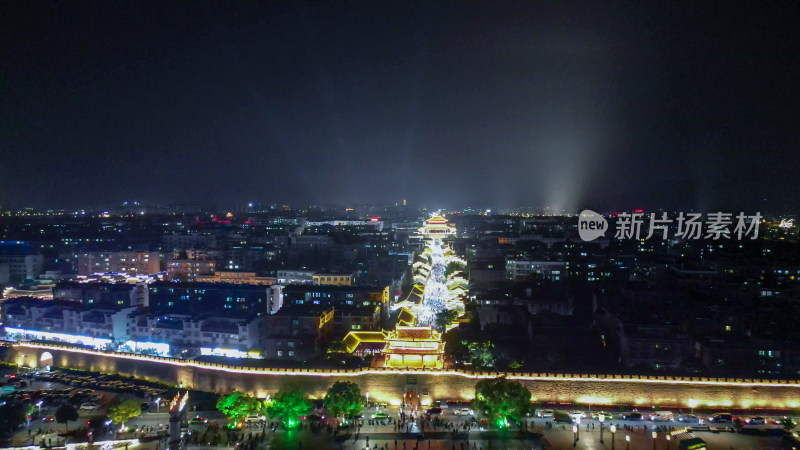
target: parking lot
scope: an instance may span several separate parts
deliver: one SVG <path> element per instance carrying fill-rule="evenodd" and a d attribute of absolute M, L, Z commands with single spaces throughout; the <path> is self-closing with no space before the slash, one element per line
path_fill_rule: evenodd
<path fill-rule="evenodd" d="M 97 440 L 114 436 L 114 431 L 107 416 L 108 407 L 120 398 L 134 398 L 140 401 L 143 412 L 152 409 L 157 410 L 162 405 L 166 406 L 166 389 L 147 385 L 142 383 L 124 380 L 110 375 L 91 375 L 61 371 L 45 372 L 29 372 L 11 373 L 5 372 L 0 379 L 2 396 L 0 401 L 8 403 L 20 403 L 33 409 L 33 413 L 20 431 L 13 436 L 9 443 L 16 445 L 27 445 L 51 442 L 53 444 L 68 441 L 78 442 L 89 440 Z M 63 405 L 74 407 L 78 413 L 78 420 L 58 424 L 56 418 L 56 410 Z M 161 400 L 161 405 L 156 404 L 156 400 Z"/>

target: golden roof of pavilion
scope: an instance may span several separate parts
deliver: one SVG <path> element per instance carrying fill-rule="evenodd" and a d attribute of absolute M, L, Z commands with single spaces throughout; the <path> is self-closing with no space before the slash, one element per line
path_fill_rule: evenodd
<path fill-rule="evenodd" d="M 398 325 L 395 330 L 390 331 L 385 340 L 421 340 L 440 341 L 440 333 L 431 327 L 422 327 L 402 326 Z"/>

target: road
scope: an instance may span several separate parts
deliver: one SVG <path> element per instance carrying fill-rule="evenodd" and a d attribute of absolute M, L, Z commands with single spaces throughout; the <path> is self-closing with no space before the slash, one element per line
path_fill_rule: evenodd
<path fill-rule="evenodd" d="M 259 441 L 258 448 L 277 449 L 319 449 L 323 448 L 366 449 L 368 437 L 370 447 L 411 450 L 415 448 L 436 450 L 487 449 L 522 449 L 541 448 L 538 440 L 524 436 L 514 430 L 501 432 L 473 429 L 469 434 L 461 433 L 457 434 L 441 429 L 426 430 L 421 440 L 407 433 L 396 433 L 393 425 L 366 425 L 344 442 L 335 442 L 325 431 L 313 432 L 309 428 L 287 430 L 279 429 L 274 432 L 267 428 L 264 441 Z M 549 419 L 532 419 L 527 422 L 528 430 L 542 434 L 551 449 L 612 449 L 612 436 L 606 426 L 603 435 L 603 443 L 601 443 L 599 421 L 589 421 L 590 427 L 588 432 L 583 422 L 579 435 L 579 440 L 575 443 L 571 425 L 559 426 L 549 429 L 545 425 Z M 751 436 L 734 433 L 695 432 L 694 435 L 706 441 L 711 449 L 761 450 L 792 448 L 783 443 L 780 438 Z M 642 429 L 643 422 L 633 422 L 613 421 L 621 425 L 629 424 L 635 427 L 630 431 L 620 428 L 613 438 L 614 449 L 655 450 L 677 449 L 677 442 L 673 440 L 668 444 L 663 433 L 659 433 L 654 443 L 649 430 Z M 146 413 L 130 421 L 129 425 L 139 427 L 144 425 L 155 426 L 167 423 L 168 417 L 167 413 Z M 190 413 L 188 417 L 198 414 L 221 426 L 226 422 L 218 412 L 204 412 Z M 240 437 L 260 436 L 262 428 L 251 427 L 242 431 Z M 31 443 L 26 433 L 19 433 L 14 444 L 25 445 Z M 57 425 L 63 429 L 63 425 L 47 424 L 44 429 L 54 429 Z M 389 409 L 390 416 L 397 417 L 397 408 Z M 455 416 L 444 414 L 443 419 L 458 420 Z M 365 418 L 375 411 L 365 411 Z M 630 436 L 630 442 L 626 442 L 625 436 Z M 591 428 L 593 422 L 596 428 Z"/>
<path fill-rule="evenodd" d="M 362 428 L 343 442 L 337 442 L 325 431 L 311 431 L 308 427 L 289 430 L 278 429 L 274 433 L 267 427 L 263 440 L 258 440 L 258 448 L 290 449 L 295 448 L 334 448 L 363 449 L 367 447 L 368 437 L 370 448 L 408 449 L 454 450 L 467 449 L 522 449 L 541 448 L 533 432 L 541 434 L 550 449 L 607 449 L 662 450 L 677 449 L 677 441 L 666 442 L 664 432 L 659 432 L 655 441 L 651 436 L 653 422 L 612 420 L 606 422 L 602 444 L 600 440 L 600 422 L 589 419 L 583 419 L 577 443 L 570 424 L 549 428 L 545 425 L 553 421 L 548 418 L 536 418 L 526 420 L 525 428 L 532 433 L 525 434 L 514 430 L 504 431 L 486 431 L 474 426 L 469 434 L 463 433 L 454 434 L 443 428 L 426 427 L 421 439 L 415 434 L 397 432 L 393 424 L 371 426 L 366 419 Z M 724 432 L 718 433 L 694 431 L 694 435 L 706 441 L 711 449 L 791 449 L 780 438 L 753 436 Z M 26 445 L 39 442 L 37 432 L 48 433 L 64 430 L 64 425 L 36 420 L 31 423 L 31 433 L 26 429 L 15 435 L 12 441 L 14 445 Z M 146 412 L 137 418 L 131 420 L 126 425 L 138 428 L 144 426 L 157 427 L 168 423 L 168 414 L 164 412 Z M 79 421 L 70 423 L 69 428 L 74 429 L 92 417 L 105 414 L 107 407 L 119 394 L 104 392 L 101 408 L 97 411 L 81 411 Z M 227 421 L 218 411 L 187 411 L 187 419 L 200 415 L 221 428 Z M 236 439 L 246 439 L 250 436 L 260 436 L 264 428 L 248 424 L 238 435 Z M 48 382 L 36 382 L 27 389 L 57 389 L 64 385 Z M 463 419 L 445 410 L 442 419 L 455 423 Z M 399 411 L 398 406 L 380 410 L 388 412 L 391 417 L 397 418 Z M 618 432 L 612 437 L 608 427 L 612 422 L 618 426 Z M 376 412 L 375 408 L 362 411 L 364 416 L 368 419 Z M 54 415 L 54 409 L 42 408 L 42 416 Z M 665 422 L 678 429 L 684 425 L 676 422 Z M 109 436 L 95 436 L 96 440 L 113 437 Z M 202 427 L 194 427 L 194 431 L 203 432 Z M 146 448 L 156 448 L 154 444 L 148 444 Z M 631 426 L 631 430 L 625 429 L 625 425 Z"/>
<path fill-rule="evenodd" d="M 274 432 L 267 428 L 264 441 L 259 443 L 259 447 L 280 449 L 303 448 L 341 448 L 352 449 L 377 448 L 420 449 L 442 450 L 481 449 L 524 449 L 541 448 L 540 443 L 533 433 L 525 434 L 515 430 L 501 431 L 489 431 L 473 428 L 469 434 L 446 431 L 442 428 L 426 429 L 422 436 L 395 432 L 394 425 L 370 425 L 366 423 L 359 432 L 343 442 L 335 442 L 325 431 L 315 432 L 307 429 L 278 430 Z M 545 424 L 551 419 L 532 419 L 526 422 L 526 427 L 529 431 L 541 434 L 551 449 L 609 449 L 660 450 L 678 449 L 676 439 L 667 442 L 665 433 L 659 431 L 654 442 L 651 429 L 643 427 L 651 422 L 615 421 L 620 430 L 612 437 L 608 427 L 604 425 L 603 442 L 600 442 L 600 425 L 598 421 L 589 420 L 582 423 L 579 440 L 575 443 L 571 424 L 547 429 Z M 703 431 L 692 434 L 706 441 L 711 449 L 761 450 L 792 448 L 779 438 L 743 435 L 735 433 Z M 258 436 L 261 432 L 260 427 L 243 431 L 243 436 Z M 209 413 L 200 413 L 211 422 L 223 423 L 225 419 L 208 417 Z M 458 421 L 459 417 L 445 413 L 441 418 Z M 397 418 L 398 408 L 389 408 L 389 415 Z M 364 411 L 364 417 L 370 417 L 374 410 Z M 626 430 L 623 425 L 629 425 L 632 429 Z M 591 426 L 586 431 L 586 422 Z"/>

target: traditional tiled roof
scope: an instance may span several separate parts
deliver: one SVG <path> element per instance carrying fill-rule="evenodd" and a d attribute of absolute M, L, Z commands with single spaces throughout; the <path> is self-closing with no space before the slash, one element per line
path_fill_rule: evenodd
<path fill-rule="evenodd" d="M 397 326 L 395 330 L 387 338 L 395 340 L 439 340 L 439 333 L 435 332 L 431 327 L 417 327 Z"/>
<path fill-rule="evenodd" d="M 428 224 L 446 224 L 448 223 L 446 219 L 440 216 L 434 216 L 426 220 L 427 225 Z"/>
<path fill-rule="evenodd" d="M 359 332 L 351 332 L 347 334 L 343 340 L 343 343 L 349 353 L 353 352 L 360 346 L 367 343 L 369 348 L 381 348 L 385 345 L 386 333 L 382 331 L 363 331 Z"/>
<path fill-rule="evenodd" d="M 404 307 L 400 309 L 398 317 L 398 322 L 407 325 L 412 325 L 415 323 L 416 319 L 415 315 L 411 311 Z"/>

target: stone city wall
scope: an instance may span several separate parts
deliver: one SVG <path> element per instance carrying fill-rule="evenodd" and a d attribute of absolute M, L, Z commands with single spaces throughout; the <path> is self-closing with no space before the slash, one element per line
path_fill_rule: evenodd
<path fill-rule="evenodd" d="M 6 361 L 29 367 L 41 367 L 45 365 L 128 376 L 171 384 L 198 390 L 223 393 L 236 389 L 264 397 L 288 386 L 298 386 L 315 398 L 321 398 L 329 386 L 336 381 L 354 381 L 376 401 L 398 403 L 405 392 L 413 391 L 423 396 L 423 401 L 434 399 L 469 400 L 474 396 L 474 386 L 477 381 L 502 375 L 519 380 L 531 391 L 534 399 L 541 402 L 608 404 L 677 407 L 701 406 L 714 408 L 743 407 L 795 408 L 800 406 L 800 383 L 793 380 L 721 379 L 714 378 L 576 374 L 476 372 L 457 370 L 353 369 L 332 370 L 318 369 L 273 369 L 251 368 L 149 356 L 103 352 L 50 344 L 19 343 L 7 349 Z"/>

